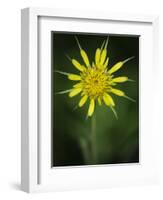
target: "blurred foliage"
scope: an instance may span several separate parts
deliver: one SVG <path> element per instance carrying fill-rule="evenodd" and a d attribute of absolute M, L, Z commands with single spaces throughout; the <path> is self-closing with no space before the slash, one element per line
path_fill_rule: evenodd
<path fill-rule="evenodd" d="M 137 103 L 134 103 L 124 98 L 113 95 L 116 105 L 116 109 L 119 118 L 117 121 L 109 107 L 96 105 L 96 135 L 97 163 L 94 164 L 127 163 L 139 162 L 139 37 L 133 36 L 109 35 L 108 53 L 110 58 L 109 67 L 113 66 L 117 62 L 135 55 L 135 58 L 124 65 L 120 70 L 116 72 L 116 75 L 124 75 L 136 81 L 134 82 L 128 82 L 118 85 L 117 88 L 125 91 L 127 95 L 135 99 Z M 55 73 L 54 70 L 59 70 L 67 72 L 78 73 L 78 72 L 67 58 L 66 55 L 78 59 L 83 64 L 75 38 L 73 33 L 52 32 L 52 105 L 53 109 L 52 114 L 52 166 L 68 166 L 89 164 L 89 145 L 91 125 L 91 120 L 86 118 L 88 107 L 88 101 L 85 107 L 75 109 L 79 102 L 80 96 L 69 99 L 68 94 L 56 95 L 55 92 L 56 92 L 72 88 L 72 81 L 69 81 L 66 76 Z M 87 34 L 75 34 L 78 38 L 83 48 L 87 53 L 91 61 L 93 61 L 96 48 L 101 46 L 102 42 L 106 39 L 107 35 L 103 35 L 99 34 L 95 35 Z"/>

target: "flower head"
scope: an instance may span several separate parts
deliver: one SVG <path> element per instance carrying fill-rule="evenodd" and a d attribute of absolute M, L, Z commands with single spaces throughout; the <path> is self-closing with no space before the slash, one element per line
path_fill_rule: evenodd
<path fill-rule="evenodd" d="M 115 103 L 112 97 L 112 93 L 118 96 L 125 97 L 129 99 L 135 101 L 127 96 L 124 92 L 120 90 L 115 88 L 116 85 L 130 80 L 127 76 L 114 77 L 114 73 L 122 67 L 125 63 L 133 58 L 133 56 L 123 61 L 120 61 L 110 68 L 108 66 L 109 62 L 109 58 L 107 55 L 108 38 L 102 45 L 101 48 L 97 48 L 95 54 L 95 59 L 91 64 L 87 54 L 83 49 L 80 44 L 77 38 L 76 38 L 79 48 L 81 56 L 83 60 L 83 64 L 79 63 L 75 58 L 71 59 L 69 58 L 74 66 L 78 71 L 78 73 L 74 74 L 57 71 L 58 72 L 67 75 L 68 79 L 75 82 L 72 89 L 61 92 L 62 93 L 69 92 L 69 97 L 73 97 L 77 95 L 82 96 L 77 106 L 82 107 L 89 100 L 88 117 L 92 116 L 94 112 L 96 101 L 100 106 L 103 102 L 107 106 L 111 108 L 111 109 L 117 117 L 114 107 L 115 107 Z"/>

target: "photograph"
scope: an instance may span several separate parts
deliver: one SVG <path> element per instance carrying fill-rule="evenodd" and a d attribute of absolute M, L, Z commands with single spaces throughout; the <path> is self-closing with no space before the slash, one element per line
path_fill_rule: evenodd
<path fill-rule="evenodd" d="M 139 163 L 140 156 L 139 145 L 140 141 L 139 138 L 139 43 L 140 35 L 130 35 L 107 33 L 90 33 L 68 32 L 62 32 L 52 31 L 51 34 L 51 141 L 51 167 L 62 167 L 98 165 L 128 164 Z"/>

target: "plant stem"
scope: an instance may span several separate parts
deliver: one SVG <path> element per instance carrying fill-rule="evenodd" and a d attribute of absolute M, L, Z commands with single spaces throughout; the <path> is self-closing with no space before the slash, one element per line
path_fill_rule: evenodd
<path fill-rule="evenodd" d="M 92 160 L 92 164 L 96 164 L 96 158 L 97 160 L 96 155 L 96 118 L 95 113 L 94 113 L 91 120 L 91 148 Z"/>

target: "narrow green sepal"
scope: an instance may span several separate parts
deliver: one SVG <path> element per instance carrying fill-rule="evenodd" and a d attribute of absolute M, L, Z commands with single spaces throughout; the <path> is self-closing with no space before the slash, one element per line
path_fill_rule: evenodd
<path fill-rule="evenodd" d="M 136 100 L 135 100 L 130 97 L 125 95 L 126 96 L 122 96 L 125 98 L 133 102 L 136 102 Z"/>
<path fill-rule="evenodd" d="M 55 73 L 58 73 L 64 75 L 69 75 L 70 73 L 65 72 L 58 70 L 54 70 Z"/>
<path fill-rule="evenodd" d="M 110 107 L 116 119 L 118 120 L 118 116 L 116 111 L 111 105 Z"/>
<path fill-rule="evenodd" d="M 73 89 L 68 89 L 70 90 L 59 91 L 61 92 L 57 92 L 54 94 L 64 94 L 68 93 Z"/>
<path fill-rule="evenodd" d="M 132 82 L 136 82 L 136 81 L 132 79 L 128 79 L 127 81 Z"/>

